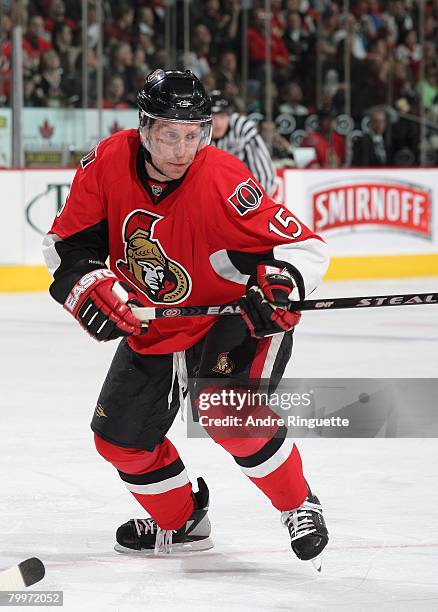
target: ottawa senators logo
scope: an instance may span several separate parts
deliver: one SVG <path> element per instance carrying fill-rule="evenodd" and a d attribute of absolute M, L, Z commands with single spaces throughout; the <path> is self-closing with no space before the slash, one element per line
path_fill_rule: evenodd
<path fill-rule="evenodd" d="M 224 374 L 228 374 L 232 373 L 235 367 L 234 363 L 229 356 L 229 352 L 221 352 L 218 356 L 216 365 L 212 369 L 212 371 L 217 373 Z"/>
<path fill-rule="evenodd" d="M 161 216 L 141 210 L 136 210 L 126 218 L 123 227 L 123 236 L 125 244 L 125 260 L 119 259 L 116 263 L 118 270 L 153 303 L 160 304 L 174 304 L 183 301 L 191 293 L 191 280 L 186 270 L 179 264 L 167 256 L 158 239 L 154 238 L 153 234 L 155 224 L 161 220 Z"/>
<path fill-rule="evenodd" d="M 236 210 L 242 216 L 251 211 L 259 207 L 261 203 L 263 195 L 262 191 L 252 178 L 248 178 L 245 182 L 240 183 L 236 188 L 233 193 L 228 199 L 228 201 Z"/>

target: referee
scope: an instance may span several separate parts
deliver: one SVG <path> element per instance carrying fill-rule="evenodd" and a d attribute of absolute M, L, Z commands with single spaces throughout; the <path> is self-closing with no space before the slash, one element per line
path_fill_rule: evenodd
<path fill-rule="evenodd" d="M 211 95 L 213 119 L 213 131 L 211 144 L 232 154 L 239 158 L 249 169 L 269 195 L 273 193 L 275 177 L 275 171 L 267 148 L 258 131 L 256 124 L 248 117 L 232 111 L 230 101 L 224 97 L 220 91 L 213 91 Z"/>

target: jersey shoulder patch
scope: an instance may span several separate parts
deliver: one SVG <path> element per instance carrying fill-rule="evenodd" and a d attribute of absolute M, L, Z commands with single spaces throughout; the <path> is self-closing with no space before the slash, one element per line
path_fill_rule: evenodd
<path fill-rule="evenodd" d="M 242 216 L 249 212 L 258 208 L 262 202 L 263 192 L 254 180 L 250 176 L 247 180 L 238 184 L 233 193 L 228 197 L 228 201 L 235 209 L 238 213 Z"/>
<path fill-rule="evenodd" d="M 94 162 L 97 157 L 97 151 L 99 144 L 98 144 L 86 154 L 80 161 L 81 166 L 83 170 L 89 165 Z"/>

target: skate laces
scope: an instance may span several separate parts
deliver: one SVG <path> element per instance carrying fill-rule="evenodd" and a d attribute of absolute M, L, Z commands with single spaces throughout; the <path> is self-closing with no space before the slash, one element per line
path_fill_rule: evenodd
<path fill-rule="evenodd" d="M 135 528 L 137 532 L 138 538 L 149 533 L 153 534 L 158 529 L 158 525 L 156 523 L 153 519 L 133 519 L 134 521 Z"/>
<path fill-rule="evenodd" d="M 295 509 L 288 511 L 283 511 L 281 514 L 281 521 L 283 525 L 287 526 L 291 537 L 291 541 L 296 540 L 312 533 L 316 533 L 316 527 L 311 513 L 315 512 L 322 515 L 322 506 L 305 500 L 302 505 Z"/>
<path fill-rule="evenodd" d="M 173 530 L 163 530 L 158 526 L 157 532 L 154 551 L 154 555 L 165 554 L 170 554 L 172 547 L 172 542 Z"/>
<path fill-rule="evenodd" d="M 162 530 L 152 518 L 148 519 L 133 519 L 138 538 L 144 535 L 156 533 L 154 552 L 155 555 L 162 554 L 170 554 L 172 547 L 172 542 L 173 530 Z"/>

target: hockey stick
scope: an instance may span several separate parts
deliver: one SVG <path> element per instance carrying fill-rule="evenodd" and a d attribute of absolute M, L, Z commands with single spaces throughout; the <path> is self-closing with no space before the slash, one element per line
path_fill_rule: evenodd
<path fill-rule="evenodd" d="M 0 591 L 10 591 L 21 590 L 38 582 L 45 576 L 45 567 L 41 560 L 35 557 L 31 558 L 27 559 L 18 564 L 0 572 Z"/>
<path fill-rule="evenodd" d="M 293 302 L 294 309 L 299 311 L 312 310 L 359 309 L 374 307 L 432 304 L 438 304 L 438 293 L 424 293 L 420 294 L 413 294 L 354 297 L 332 298 L 324 298 L 316 300 L 308 300 Z M 141 321 L 148 321 L 160 318 L 172 318 L 184 316 L 217 316 L 236 315 L 241 312 L 236 302 L 228 305 L 194 306 L 187 306 L 162 308 L 148 307 L 132 307 L 132 312 Z"/>

